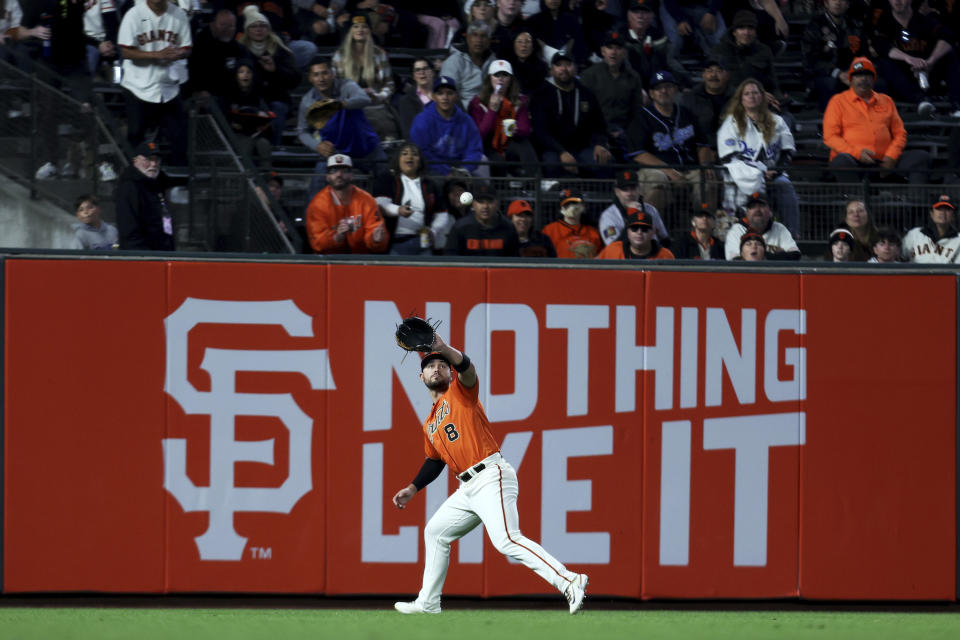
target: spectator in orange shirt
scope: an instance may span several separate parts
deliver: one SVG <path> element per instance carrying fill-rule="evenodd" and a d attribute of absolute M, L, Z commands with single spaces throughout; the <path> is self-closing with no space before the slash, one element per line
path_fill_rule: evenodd
<path fill-rule="evenodd" d="M 568 188 L 563 193 L 560 207 L 562 218 L 545 226 L 543 232 L 553 243 L 558 258 L 594 258 L 603 249 L 603 243 L 596 228 L 581 222 L 581 218 L 586 209 L 583 198 Z"/>
<path fill-rule="evenodd" d="M 674 255 L 669 249 L 662 247 L 656 239 L 652 219 L 649 213 L 632 207 L 628 209 L 623 239 L 611 243 L 596 257 L 600 259 L 675 259 Z"/>
<path fill-rule="evenodd" d="M 353 185 L 353 164 L 349 155 L 333 154 L 328 158 L 326 178 L 328 186 L 319 191 L 308 206 L 306 214 L 306 226 L 310 245 L 316 253 L 384 253 L 388 246 L 388 234 L 384 221 L 379 212 L 377 203 L 371 194 Z"/>
<path fill-rule="evenodd" d="M 830 169 L 843 169 L 860 167 L 879 168 L 881 178 L 895 171 L 908 175 L 910 182 L 920 184 L 927 182 L 931 158 L 927 152 L 920 150 L 904 150 L 907 139 L 906 131 L 893 100 L 887 95 L 875 92 L 873 88 L 877 78 L 874 64 L 864 56 L 853 59 L 848 72 L 851 88 L 832 97 L 824 114 L 823 127 L 823 141 L 831 150 Z M 859 177 L 851 175 L 850 180 Z"/>

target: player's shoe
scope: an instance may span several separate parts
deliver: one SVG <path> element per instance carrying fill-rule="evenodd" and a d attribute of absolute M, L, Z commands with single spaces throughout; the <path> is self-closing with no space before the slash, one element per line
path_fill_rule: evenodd
<path fill-rule="evenodd" d="M 586 590 L 589 580 L 587 574 L 578 574 L 574 580 L 569 584 L 564 593 L 569 603 L 569 611 L 571 615 L 578 613 L 582 608 L 585 597 Z"/>
<path fill-rule="evenodd" d="M 439 614 L 440 610 L 433 611 L 425 610 L 419 603 L 415 602 L 396 602 L 394 607 L 400 614 Z"/>

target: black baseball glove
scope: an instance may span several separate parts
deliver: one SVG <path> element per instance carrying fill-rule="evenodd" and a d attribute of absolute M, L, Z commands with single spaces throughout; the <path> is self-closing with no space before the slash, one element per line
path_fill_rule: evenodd
<path fill-rule="evenodd" d="M 418 317 L 413 316 L 407 318 L 396 328 L 395 337 L 397 344 L 403 349 L 407 351 L 416 351 L 425 352 L 430 351 L 435 339 L 435 325 L 431 325 L 428 321 Z"/>

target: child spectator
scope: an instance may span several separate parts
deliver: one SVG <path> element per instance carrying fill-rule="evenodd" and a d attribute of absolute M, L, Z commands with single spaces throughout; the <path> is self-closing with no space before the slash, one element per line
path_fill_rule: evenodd
<path fill-rule="evenodd" d="M 553 243 L 558 258 L 594 258 L 602 250 L 604 245 L 596 228 L 581 222 L 581 217 L 585 213 L 586 207 L 581 196 L 568 189 L 563 193 L 560 208 L 562 218 L 545 226 L 543 232 Z"/>
<path fill-rule="evenodd" d="M 112 250 L 118 248 L 118 232 L 116 227 L 102 220 L 100 216 L 101 212 L 98 198 L 91 194 L 84 194 L 77 198 L 74 205 L 78 222 L 73 225 L 75 232 L 74 240 L 70 248 L 74 249 L 95 250 Z"/>
<path fill-rule="evenodd" d="M 900 261 L 902 242 L 900 235 L 895 231 L 887 226 L 877 231 L 877 240 L 873 247 L 874 256 L 866 261 L 869 263 L 896 263 Z"/>
<path fill-rule="evenodd" d="M 533 228 L 534 220 L 533 208 L 527 200 L 520 199 L 512 201 L 508 208 L 508 217 L 513 224 L 518 236 L 519 242 L 518 252 L 521 257 L 557 257 L 552 241 L 546 236 Z"/>
<path fill-rule="evenodd" d="M 237 62 L 236 70 L 233 75 L 234 82 L 221 101 L 222 110 L 236 135 L 241 153 L 251 155 L 260 168 L 270 169 L 272 147 L 264 134 L 270 127 L 275 115 L 270 111 L 260 92 L 260 88 L 256 76 L 256 64 L 247 57 Z"/>
<path fill-rule="evenodd" d="M 855 242 L 852 234 L 848 229 L 838 228 L 831 232 L 829 239 L 829 250 L 830 254 L 829 259 L 833 262 L 847 262 L 851 261 Z"/>
<path fill-rule="evenodd" d="M 762 234 L 753 232 L 749 232 L 740 237 L 740 248 L 739 255 L 733 259 L 739 259 L 745 261 L 763 261 L 767 259 L 766 254 L 767 245 Z"/>

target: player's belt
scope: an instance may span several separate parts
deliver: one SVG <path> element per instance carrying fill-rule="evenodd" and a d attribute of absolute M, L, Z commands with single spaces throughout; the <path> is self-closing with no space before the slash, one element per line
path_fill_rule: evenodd
<path fill-rule="evenodd" d="M 480 463 L 469 469 L 456 477 L 462 482 L 467 482 L 478 474 L 486 468 L 486 464 Z"/>
<path fill-rule="evenodd" d="M 489 466 L 491 466 L 501 461 L 503 456 L 497 451 L 496 453 L 492 454 L 476 465 L 456 476 L 461 482 L 467 482 Z"/>

